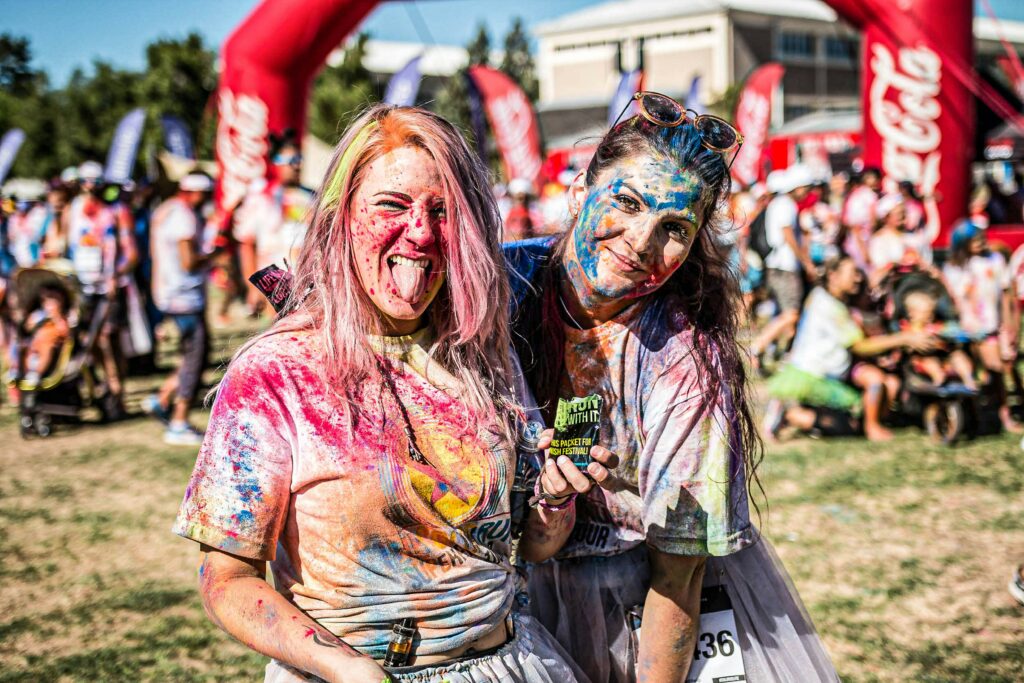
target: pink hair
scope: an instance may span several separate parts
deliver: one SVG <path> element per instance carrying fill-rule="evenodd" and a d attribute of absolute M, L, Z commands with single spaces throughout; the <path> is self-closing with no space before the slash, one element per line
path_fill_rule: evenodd
<path fill-rule="evenodd" d="M 378 103 L 357 118 L 339 141 L 311 212 L 310 225 L 295 266 L 293 289 L 287 306 L 294 306 L 294 314 L 276 321 L 262 336 L 307 329 L 321 336 L 325 364 L 334 389 L 343 395 L 369 378 L 379 379 L 379 370 L 367 337 L 384 333 L 380 317 L 359 279 L 350 240 L 351 201 L 371 162 L 395 148 L 410 145 L 424 150 L 434 161 L 441 180 L 448 217 L 442 240 L 447 267 L 444 285 L 426 312 L 435 332 L 435 340 L 430 357 L 459 379 L 465 388 L 459 397 L 475 415 L 498 413 L 506 430 L 517 407 L 512 399 L 508 313 L 509 289 L 499 242 L 500 217 L 488 183 L 487 171 L 454 126 L 439 116 L 419 108 L 396 108 Z M 235 357 L 255 342 L 255 338 L 241 348 Z M 467 413 L 467 427 L 477 419 Z"/>

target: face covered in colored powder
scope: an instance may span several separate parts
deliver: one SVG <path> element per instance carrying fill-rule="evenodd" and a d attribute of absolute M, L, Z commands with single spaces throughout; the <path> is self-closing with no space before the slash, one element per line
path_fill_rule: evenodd
<path fill-rule="evenodd" d="M 638 155 L 623 160 L 602 172 L 592 187 L 586 188 L 581 174 L 572 188 L 571 206 L 579 211 L 565 259 L 569 279 L 581 304 L 588 309 L 600 307 L 622 310 L 633 300 L 655 291 L 667 281 L 686 260 L 699 228 L 701 183 L 695 171 L 679 168 L 673 161 L 661 156 Z"/>
<path fill-rule="evenodd" d="M 421 327 L 422 317 L 443 284 L 446 264 L 443 249 L 443 234 L 446 218 L 442 183 L 434 161 L 425 151 L 417 147 L 406 146 L 395 149 L 370 163 L 353 199 L 350 233 L 358 273 L 364 290 L 379 311 L 388 334 L 409 334 Z"/>

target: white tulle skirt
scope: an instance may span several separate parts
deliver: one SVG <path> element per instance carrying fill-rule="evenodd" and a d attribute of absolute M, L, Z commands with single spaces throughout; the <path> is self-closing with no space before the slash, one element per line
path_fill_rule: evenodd
<path fill-rule="evenodd" d="M 513 639 L 493 653 L 448 664 L 393 669 L 389 673 L 390 679 L 396 683 L 591 683 L 549 633 L 533 618 L 524 614 L 514 614 L 515 634 Z M 322 681 L 317 677 L 302 673 L 277 661 L 271 660 L 267 667 L 264 683 L 293 683 Z"/>
<path fill-rule="evenodd" d="M 548 562 L 531 567 L 529 583 L 530 610 L 553 635 L 593 682 L 634 683 L 636 679 L 629 610 L 645 602 L 650 580 L 650 568 L 645 545 L 620 555 Z M 747 680 L 756 683 L 811 683 L 821 681 L 840 681 L 836 671 L 786 571 L 767 540 L 762 538 L 757 544 L 732 555 L 707 559 L 704 586 L 724 585 L 732 602 Z"/>

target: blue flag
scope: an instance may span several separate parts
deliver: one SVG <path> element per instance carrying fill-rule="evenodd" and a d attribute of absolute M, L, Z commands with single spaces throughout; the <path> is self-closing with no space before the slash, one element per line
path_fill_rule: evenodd
<path fill-rule="evenodd" d="M 145 120 L 145 111 L 141 108 L 137 108 L 125 115 L 119 123 L 113 137 L 105 165 L 104 178 L 107 182 L 114 184 L 122 184 L 128 181 L 131 176 Z"/>
<path fill-rule="evenodd" d="M 4 181 L 16 157 L 19 150 L 25 139 L 25 134 L 23 130 L 15 127 L 7 132 L 0 141 L 0 184 Z"/>
<path fill-rule="evenodd" d="M 164 114 L 160 118 L 164 134 L 164 141 L 166 149 L 176 156 L 188 159 L 195 159 L 194 146 L 187 125 L 177 116 Z"/>
<path fill-rule="evenodd" d="M 700 75 L 695 75 L 691 82 L 691 85 L 685 101 L 685 108 L 695 111 L 699 115 L 704 113 L 704 108 L 699 99 L 698 91 L 699 89 Z"/>
<path fill-rule="evenodd" d="M 411 60 L 389 80 L 384 97 L 384 102 L 397 106 L 412 106 L 415 102 L 421 79 L 421 73 L 418 67 L 423 55 L 418 55 Z"/>
<path fill-rule="evenodd" d="M 471 126 L 480 158 L 486 161 L 487 157 L 486 144 L 487 123 L 481 94 L 474 80 L 467 73 L 465 79 L 466 83 Z"/>
<path fill-rule="evenodd" d="M 622 121 L 636 114 L 636 103 L 629 104 L 629 111 L 623 112 L 632 97 L 639 89 L 642 75 L 642 71 L 638 69 L 633 71 L 623 73 L 615 93 L 609 106 L 608 115 L 608 126 L 614 125 L 617 118 L 622 114 Z"/>

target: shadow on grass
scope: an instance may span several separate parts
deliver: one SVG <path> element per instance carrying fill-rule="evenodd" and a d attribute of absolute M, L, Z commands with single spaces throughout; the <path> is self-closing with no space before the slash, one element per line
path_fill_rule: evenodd
<path fill-rule="evenodd" d="M 69 626 L 95 630 L 99 636 L 96 640 L 109 640 L 112 634 L 119 641 L 111 646 L 89 647 L 90 642 L 83 642 L 83 651 L 61 656 L 28 654 L 24 656 L 24 665 L 0 670 L 0 683 L 46 681 L 64 679 L 88 681 L 141 680 L 207 681 L 212 680 L 256 680 L 266 660 L 255 653 L 228 652 L 224 645 L 225 637 L 203 615 L 195 589 L 174 584 L 147 583 L 137 587 L 109 592 L 98 600 L 80 604 L 73 608 L 40 615 L 32 619 L 22 617 L 0 625 L 0 640 L 8 640 L 19 635 L 34 634 L 46 638 Z M 122 634 L 104 633 L 115 626 L 126 613 L 153 615 L 135 629 Z M 187 616 L 161 612 L 182 607 L 190 608 Z"/>

